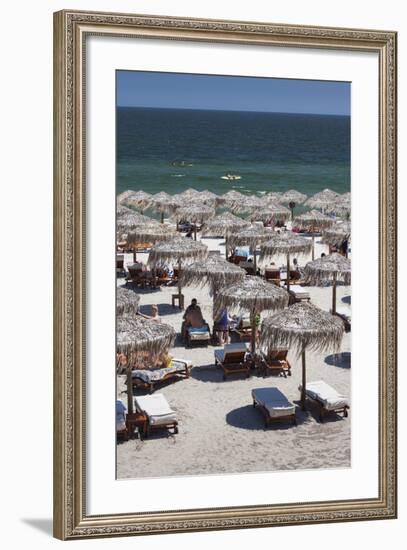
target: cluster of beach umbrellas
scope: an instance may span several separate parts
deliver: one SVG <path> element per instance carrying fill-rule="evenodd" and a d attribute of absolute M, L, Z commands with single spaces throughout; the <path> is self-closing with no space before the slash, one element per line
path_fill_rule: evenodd
<path fill-rule="evenodd" d="M 251 196 L 232 190 L 220 196 L 211 192 L 188 189 L 182 193 L 172 196 L 164 192 L 152 195 L 143 191 L 126 191 L 117 197 L 117 239 L 125 239 L 130 248 L 146 242 L 153 244 L 147 264 L 153 269 L 170 264 L 178 267 L 178 293 L 182 294 L 182 286 L 195 285 L 207 285 L 214 298 L 214 318 L 224 309 L 249 312 L 252 329 L 251 349 L 254 354 L 256 350 L 257 315 L 265 311 L 275 312 L 263 320 L 259 342 L 260 348 L 294 347 L 302 356 L 302 406 L 305 407 L 306 369 L 306 350 L 322 351 L 339 348 L 344 330 L 343 322 L 336 316 L 336 283 L 350 284 L 351 271 L 350 260 L 337 253 L 314 260 L 314 242 L 290 231 L 278 233 L 253 222 L 273 223 L 292 219 L 294 225 L 313 234 L 322 230 L 322 242 L 338 247 L 350 240 L 350 224 L 347 220 L 338 224 L 326 213 L 350 217 L 350 194 L 341 195 L 327 189 L 309 198 L 295 190 L 269 193 L 264 197 Z M 332 313 L 325 312 L 311 304 L 301 302 L 288 307 L 289 296 L 287 291 L 256 276 L 247 276 L 241 268 L 216 255 L 210 255 L 207 246 L 199 241 L 180 237 L 176 231 L 163 223 L 165 214 L 178 224 L 182 221 L 203 225 L 202 236 L 225 237 L 227 254 L 230 247 L 248 246 L 254 254 L 254 267 L 256 272 L 256 249 L 260 246 L 260 261 L 265 262 L 277 254 L 285 254 L 287 262 L 287 290 L 289 290 L 290 256 L 312 252 L 312 261 L 305 266 L 305 283 L 318 286 L 332 284 Z M 117 350 L 128 356 L 128 413 L 133 411 L 131 370 L 132 366 L 130 358 L 146 353 L 156 355 L 169 349 L 175 341 L 175 331 L 171 326 L 146 319 L 138 315 L 139 297 L 134 291 L 121 287 L 117 289 Z M 314 209 L 294 218 L 294 210 L 299 203 Z M 142 214 L 147 208 L 161 214 L 161 223 Z M 231 210 L 216 215 L 217 207 Z M 237 214 L 247 214 L 246 220 Z"/>

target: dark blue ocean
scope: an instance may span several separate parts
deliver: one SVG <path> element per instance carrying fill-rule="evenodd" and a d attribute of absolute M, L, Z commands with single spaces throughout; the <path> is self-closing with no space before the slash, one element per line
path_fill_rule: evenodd
<path fill-rule="evenodd" d="M 127 189 L 142 190 L 152 193 L 165 191 L 171 194 L 193 187 L 199 190 L 208 189 L 219 194 L 234 189 L 244 192 L 255 192 L 260 194 L 272 191 L 282 191 L 293 188 L 310 195 L 327 187 L 342 193 L 350 190 L 350 117 L 318 115 L 165 109 L 117 107 L 117 194 Z M 227 173 L 240 175 L 242 179 L 231 181 L 220 178 Z"/>

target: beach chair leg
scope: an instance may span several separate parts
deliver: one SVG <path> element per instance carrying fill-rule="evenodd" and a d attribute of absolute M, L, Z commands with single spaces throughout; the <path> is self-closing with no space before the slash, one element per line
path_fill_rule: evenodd
<path fill-rule="evenodd" d="M 344 418 L 347 418 L 348 416 L 348 409 L 346 406 L 344 409 L 344 415 L 343 413 Z"/>

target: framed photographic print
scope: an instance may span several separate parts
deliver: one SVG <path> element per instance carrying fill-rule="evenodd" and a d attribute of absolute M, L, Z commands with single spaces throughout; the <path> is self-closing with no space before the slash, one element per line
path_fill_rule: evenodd
<path fill-rule="evenodd" d="M 63 539 L 395 518 L 396 512 L 396 32 L 70 11 L 60 11 L 54 17 L 54 176 L 54 347 L 54 534 Z"/>

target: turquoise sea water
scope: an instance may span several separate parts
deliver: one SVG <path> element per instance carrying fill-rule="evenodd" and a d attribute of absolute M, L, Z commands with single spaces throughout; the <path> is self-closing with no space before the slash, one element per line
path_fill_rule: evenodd
<path fill-rule="evenodd" d="M 327 187 L 342 193 L 350 190 L 350 117 L 340 116 L 220 111 L 208 111 L 117 107 L 117 174 L 116 189 L 118 194 L 126 189 L 143 190 L 152 193 L 165 191 L 171 194 L 180 192 L 190 187 L 200 190 L 208 189 L 216 193 L 221 194 L 231 189 L 258 194 L 295 188 L 309 196 Z M 241 175 L 241 180 L 229 181 L 220 178 L 228 173 Z"/>

